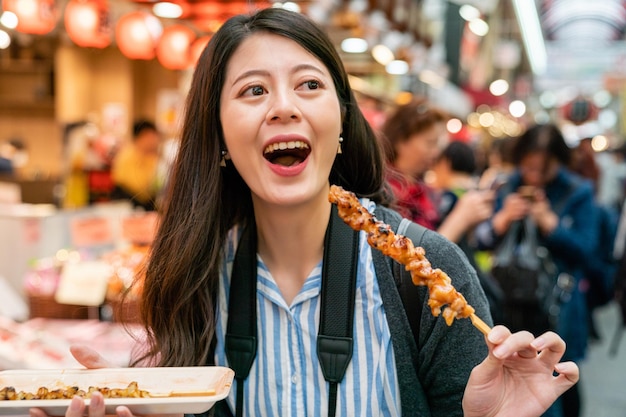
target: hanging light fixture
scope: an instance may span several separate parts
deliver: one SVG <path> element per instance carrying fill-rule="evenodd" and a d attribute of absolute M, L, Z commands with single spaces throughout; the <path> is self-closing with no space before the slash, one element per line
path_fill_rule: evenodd
<path fill-rule="evenodd" d="M 161 37 L 157 46 L 156 55 L 159 62 L 166 68 L 174 70 L 186 69 L 190 64 L 191 58 L 190 54 L 192 42 L 196 39 L 196 35 L 194 31 L 188 27 L 181 24 L 176 24 L 166 28 Z"/>
<path fill-rule="evenodd" d="M 66 6 L 64 18 L 65 28 L 68 35 L 73 42 L 79 46 L 84 47 L 104 48 L 110 45 L 112 41 L 111 37 L 112 33 L 109 21 L 109 9 L 107 0 L 71 0 Z"/>
<path fill-rule="evenodd" d="M 49 33 L 55 28 L 57 20 L 57 14 L 54 0 L 4 0 L 3 5 L 4 11 L 13 12 L 17 18 L 17 24 L 14 29 L 23 33 L 44 35 Z"/>
<path fill-rule="evenodd" d="M 131 59 L 146 60 L 150 60 L 154 58 L 156 54 L 156 48 L 163 31 L 161 23 L 154 15 L 141 11 L 135 11 L 126 14 L 120 18 L 117 24 L 115 34 L 116 43 L 122 54 Z"/>

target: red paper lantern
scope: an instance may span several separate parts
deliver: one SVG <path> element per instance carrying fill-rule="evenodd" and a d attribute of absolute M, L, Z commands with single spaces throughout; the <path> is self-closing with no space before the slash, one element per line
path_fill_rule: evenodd
<path fill-rule="evenodd" d="M 65 16 L 65 28 L 67 33 L 71 40 L 79 46 L 84 47 L 104 48 L 110 45 L 111 41 L 111 29 L 109 21 L 109 9 L 106 0 L 72 0 L 66 5 Z"/>
<path fill-rule="evenodd" d="M 4 10 L 12 12 L 18 17 L 18 23 L 15 29 L 20 32 L 24 33 L 44 35 L 50 32 L 56 27 L 57 15 L 54 0 L 4 0 Z"/>
<path fill-rule="evenodd" d="M 163 30 L 161 23 L 155 16 L 145 12 L 139 11 L 135 11 L 122 16 L 117 24 L 116 31 L 116 42 L 122 54 L 131 59 L 150 60 L 154 58 L 157 45 Z"/>
<path fill-rule="evenodd" d="M 563 117 L 576 125 L 580 125 L 589 121 L 597 118 L 598 110 L 596 106 L 589 100 L 583 97 L 579 97 L 566 104 L 562 108 Z"/>
<path fill-rule="evenodd" d="M 191 44 L 196 39 L 196 35 L 194 31 L 186 26 L 180 24 L 176 24 L 166 28 L 161 37 L 156 52 L 158 61 L 167 69 L 178 70 L 187 68 L 191 63 L 190 58 Z"/>
<path fill-rule="evenodd" d="M 191 46 L 190 61 L 190 65 L 194 67 L 196 66 L 199 59 L 202 53 L 206 47 L 210 40 L 212 36 L 208 35 L 199 38 L 194 41 Z"/>

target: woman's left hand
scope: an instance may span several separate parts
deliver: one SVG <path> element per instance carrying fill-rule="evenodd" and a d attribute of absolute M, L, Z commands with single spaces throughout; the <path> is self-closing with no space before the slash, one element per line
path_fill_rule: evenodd
<path fill-rule="evenodd" d="M 84 399 L 77 396 L 72 399 L 68 408 L 65 413 L 65 417 L 81 417 L 85 416 L 92 417 L 105 417 L 105 401 L 101 393 L 95 391 L 91 397 L 89 402 L 89 406 L 86 405 Z M 73 345 L 69 349 L 76 360 L 88 369 L 108 368 L 112 367 L 111 363 L 104 358 L 96 351 L 87 346 L 79 345 Z M 116 406 L 115 413 L 115 417 L 134 417 L 131 411 L 125 406 Z M 30 417 L 49 417 L 42 409 L 34 408 L 29 410 Z M 172 417 L 172 415 L 162 415 L 159 417 Z M 182 415 L 175 415 L 175 417 L 182 417 Z"/>
<path fill-rule="evenodd" d="M 463 407 L 465 417 L 494 417 L 498 416 L 537 417 L 543 414 L 557 398 L 575 384 L 579 377 L 579 369 L 574 362 L 559 362 L 565 351 L 565 343 L 556 333 L 547 332 L 536 338 L 531 333 L 523 331 L 512 334 L 505 326 L 495 326 L 486 338 L 489 348 L 489 353 L 486 359 L 473 369 L 464 394 Z"/>

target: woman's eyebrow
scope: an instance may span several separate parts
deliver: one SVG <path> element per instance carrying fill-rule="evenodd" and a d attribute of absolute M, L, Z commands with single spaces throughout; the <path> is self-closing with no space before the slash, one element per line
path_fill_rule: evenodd
<path fill-rule="evenodd" d="M 233 85 L 237 83 L 243 79 L 253 76 L 262 76 L 266 77 L 270 75 L 269 71 L 258 69 L 254 69 L 245 72 L 240 75 L 233 81 Z M 300 71 L 309 70 L 315 71 L 321 75 L 325 75 L 323 70 L 318 67 L 314 65 L 308 64 L 299 64 L 294 67 L 291 71 L 292 73 L 296 73 Z"/>
<path fill-rule="evenodd" d="M 254 69 L 256 70 L 250 70 L 243 73 L 234 80 L 232 84 L 233 85 L 246 78 L 257 75 L 258 76 L 269 76 L 269 72 L 265 70 L 258 70 Z"/>

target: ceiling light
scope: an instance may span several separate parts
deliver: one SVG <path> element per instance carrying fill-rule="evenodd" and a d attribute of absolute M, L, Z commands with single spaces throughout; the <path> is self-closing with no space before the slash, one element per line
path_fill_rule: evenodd
<path fill-rule="evenodd" d="M 388 73 L 394 75 L 402 75 L 407 73 L 409 69 L 409 66 L 407 62 L 402 60 L 394 60 L 389 63 L 385 66 L 387 74 Z"/>
<path fill-rule="evenodd" d="M 8 33 L 2 30 L 0 30 L 0 49 L 5 49 L 9 47 L 11 43 L 11 39 Z"/>
<path fill-rule="evenodd" d="M 509 89 L 509 84 L 506 80 L 502 79 L 499 79 L 492 82 L 489 87 L 489 91 L 495 96 L 501 96 L 505 94 Z"/>
<path fill-rule="evenodd" d="M 18 23 L 18 19 L 16 14 L 10 11 L 6 11 L 0 14 L 0 24 L 9 29 L 14 29 L 16 28 Z"/>
<path fill-rule="evenodd" d="M 606 150 L 609 146 L 609 142 L 606 136 L 602 135 L 598 135 L 592 138 L 592 140 L 591 145 L 593 150 L 597 152 L 601 152 Z"/>
<path fill-rule="evenodd" d="M 495 117 L 491 112 L 481 113 L 478 120 L 480 125 L 481 126 L 486 128 L 490 127 L 494 124 L 495 120 Z"/>
<path fill-rule="evenodd" d="M 462 121 L 457 118 L 451 118 L 446 124 L 447 131 L 453 134 L 459 133 L 462 130 L 463 126 Z"/>
<path fill-rule="evenodd" d="M 611 129 L 615 127 L 618 122 L 618 115 L 611 109 L 604 109 L 598 113 L 598 121 L 600 125 L 606 129 Z"/>
<path fill-rule="evenodd" d="M 511 115 L 518 118 L 523 116 L 526 112 L 526 106 L 523 102 L 519 100 L 515 100 L 510 103 L 509 107 L 509 111 Z"/>
<path fill-rule="evenodd" d="M 465 20 L 469 22 L 470 21 L 474 19 L 480 18 L 480 11 L 475 7 L 468 4 L 467 4 L 460 7 L 459 12 L 460 16 Z"/>
<path fill-rule="evenodd" d="M 606 90 L 600 90 L 593 94 L 593 101 L 595 105 L 601 108 L 603 108 L 609 105 L 612 99 L 611 93 L 610 93 Z"/>
<path fill-rule="evenodd" d="M 361 38 L 345 38 L 341 43 L 341 48 L 344 52 L 351 53 L 361 53 L 367 51 L 368 47 L 367 41 Z"/>
<path fill-rule="evenodd" d="M 482 37 L 486 35 L 489 31 L 489 25 L 483 20 L 479 18 L 475 18 L 477 19 L 472 19 L 468 24 L 468 28 L 469 28 L 471 32 L 480 37 Z"/>
<path fill-rule="evenodd" d="M 547 109 L 550 109 L 557 106 L 558 99 L 556 94 L 554 92 L 550 91 L 544 91 L 539 97 L 539 101 L 542 106 Z"/>
<path fill-rule="evenodd" d="M 386 65 L 395 59 L 393 52 L 385 45 L 380 44 L 376 45 L 372 48 L 372 55 L 375 60 L 382 65 Z"/>
<path fill-rule="evenodd" d="M 301 8 L 300 7 L 297 3 L 289 1 L 284 3 L 283 4 L 282 8 L 290 11 L 299 13 L 301 12 Z"/>
<path fill-rule="evenodd" d="M 1 14 L 0 15 L 0 24 L 6 28 L 9 29 L 15 29 L 17 26 L 18 21 L 17 16 L 16 14 L 12 12 L 7 11 Z"/>
<path fill-rule="evenodd" d="M 547 64 L 547 54 L 538 14 L 535 2 L 530 2 L 526 0 L 513 0 L 513 4 L 518 22 L 522 35 L 523 41 L 532 71 L 535 75 L 540 75 L 545 72 Z"/>
<path fill-rule="evenodd" d="M 183 13 L 183 9 L 179 4 L 168 2 L 161 2 L 154 4 L 152 9 L 154 14 L 159 17 L 164 18 L 174 18 L 172 19 L 179 18 Z"/>

